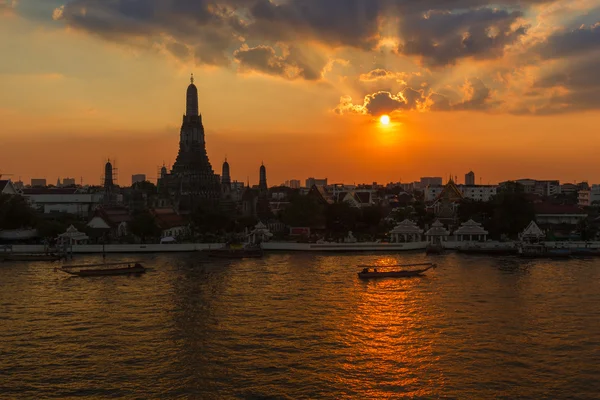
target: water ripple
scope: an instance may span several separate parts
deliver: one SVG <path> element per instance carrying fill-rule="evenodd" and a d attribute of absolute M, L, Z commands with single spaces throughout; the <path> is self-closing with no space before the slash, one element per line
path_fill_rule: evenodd
<path fill-rule="evenodd" d="M 277 254 L 258 260 L 208 262 L 194 254 L 184 255 L 148 255 L 143 261 L 154 269 L 141 277 L 70 278 L 54 271 L 54 264 L 3 264 L 0 268 L 0 399 L 81 398 L 257 399 L 486 398 L 568 398 L 593 399 L 600 393 L 600 300 L 600 262 L 594 259 L 555 262 L 448 255 L 436 257 L 439 268 L 424 278 L 367 282 L 357 280 L 355 264 L 424 262 L 424 254 L 407 254 L 396 257 L 372 255 Z M 94 256 L 80 261 L 97 262 Z"/>

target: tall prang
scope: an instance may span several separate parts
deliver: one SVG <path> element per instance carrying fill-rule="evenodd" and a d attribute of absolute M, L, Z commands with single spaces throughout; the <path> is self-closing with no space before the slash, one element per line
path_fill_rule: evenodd
<path fill-rule="evenodd" d="M 260 168 L 259 177 L 259 190 L 262 192 L 266 192 L 268 189 L 266 168 L 263 163 Z"/>
<path fill-rule="evenodd" d="M 180 133 L 179 151 L 169 178 L 169 190 L 174 198 L 177 209 L 184 213 L 193 211 L 199 206 L 210 208 L 217 206 L 221 195 L 219 176 L 214 173 L 207 154 L 205 142 L 205 133 L 202 121 L 202 116 L 199 112 L 198 92 L 192 73 L 191 82 L 187 89 L 186 98 L 186 113 L 183 117 L 183 121 Z"/>

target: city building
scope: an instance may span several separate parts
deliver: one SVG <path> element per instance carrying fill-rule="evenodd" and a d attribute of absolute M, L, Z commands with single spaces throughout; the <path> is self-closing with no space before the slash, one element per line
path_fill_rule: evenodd
<path fill-rule="evenodd" d="M 566 195 L 572 195 L 578 192 L 579 190 L 579 188 L 577 184 L 569 183 L 565 183 L 560 186 L 561 190 L 561 194 L 562 193 Z"/>
<path fill-rule="evenodd" d="M 65 213 L 75 215 L 82 218 L 87 218 L 93 211 L 96 207 L 102 203 L 104 196 L 101 192 L 95 193 L 83 188 L 30 188 L 22 190 L 22 194 L 28 201 L 31 207 L 44 214 L 57 213 Z"/>
<path fill-rule="evenodd" d="M 423 189 L 429 186 L 440 186 L 444 183 L 442 177 L 421 177 L 420 179 L 419 186 L 422 190 Z"/>
<path fill-rule="evenodd" d="M 64 178 L 62 182 L 62 187 L 67 187 L 74 186 L 76 185 L 76 181 L 75 178 Z"/>
<path fill-rule="evenodd" d="M 90 236 L 97 238 L 101 238 L 101 240 L 112 238 L 112 239 L 125 236 L 128 234 L 128 224 L 133 220 L 128 210 L 124 207 L 98 207 L 95 211 L 93 216 L 86 226 L 90 229 Z"/>
<path fill-rule="evenodd" d="M 146 175 L 144 174 L 135 174 L 133 175 L 132 176 L 132 185 L 135 185 L 133 184 L 138 183 L 146 181 Z"/>
<path fill-rule="evenodd" d="M 47 186 L 46 179 L 42 178 L 32 178 L 31 181 L 31 187 L 45 187 Z"/>
<path fill-rule="evenodd" d="M 475 185 L 471 186 L 463 185 L 455 185 L 458 190 L 461 194 L 463 198 L 486 202 L 491 200 L 491 198 L 497 194 L 498 187 L 491 185 Z M 425 189 L 425 201 L 430 202 L 435 201 L 445 189 L 445 186 L 430 186 Z"/>
<path fill-rule="evenodd" d="M 582 207 L 592 206 L 591 205 L 592 201 L 591 200 L 591 190 L 581 190 L 579 191 L 578 192 L 578 205 Z"/>
<path fill-rule="evenodd" d="M 299 189 L 301 187 L 301 183 L 300 180 L 297 180 L 293 179 L 289 181 L 289 187 L 293 189 Z"/>
<path fill-rule="evenodd" d="M 192 75 L 191 81 L 186 93 L 186 112 L 183 118 L 180 134 L 179 150 L 176 161 L 170 173 L 163 178 L 167 183 L 169 195 L 176 209 L 181 213 L 190 213 L 200 206 L 214 209 L 218 207 L 221 198 L 220 177 L 214 173 L 207 154 L 205 139 L 205 133 L 199 108 L 198 91 Z"/>
<path fill-rule="evenodd" d="M 594 184 L 590 189 L 590 201 L 591 205 L 595 205 L 596 204 L 600 205 L 600 185 Z"/>
<path fill-rule="evenodd" d="M 470 186 L 474 186 L 475 184 L 475 176 L 474 172 L 471 171 L 465 175 L 465 185 Z"/>
<path fill-rule="evenodd" d="M 525 193 L 534 194 L 544 197 L 547 197 L 557 195 L 561 193 L 561 186 L 559 180 L 536 180 L 527 178 L 525 179 L 519 179 L 515 181 L 510 181 L 502 182 L 498 185 L 501 187 L 504 187 L 508 184 L 513 182 L 521 185 Z"/>
<path fill-rule="evenodd" d="M 308 178 L 305 183 L 306 183 L 305 187 L 309 189 L 313 187 L 314 186 L 322 187 L 326 187 L 328 184 L 328 179 L 326 178 L 322 179 L 312 178 Z"/>
<path fill-rule="evenodd" d="M 171 208 L 157 209 L 159 208 L 150 210 L 150 214 L 154 217 L 158 227 L 162 230 L 161 238 L 171 237 L 176 238 L 187 235 L 189 232 L 188 224 L 182 216 L 178 214 Z"/>
<path fill-rule="evenodd" d="M 536 222 L 541 226 L 554 225 L 576 225 L 581 221 L 587 217 L 587 213 L 577 206 L 565 205 L 558 205 L 546 203 L 534 204 Z"/>

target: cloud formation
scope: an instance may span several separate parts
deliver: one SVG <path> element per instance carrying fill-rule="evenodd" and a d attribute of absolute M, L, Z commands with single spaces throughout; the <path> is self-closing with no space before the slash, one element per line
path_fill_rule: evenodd
<path fill-rule="evenodd" d="M 400 30 L 400 36 L 405 42 L 397 49 L 403 54 L 421 56 L 427 64 L 435 66 L 453 64 L 458 60 L 465 57 L 486 58 L 497 58 L 502 56 L 505 46 L 512 44 L 522 36 L 526 34 L 527 26 L 517 23 L 518 19 L 522 17 L 522 12 L 487 8 L 481 8 L 456 12 L 440 11 L 431 11 L 417 18 L 403 20 Z"/>
<path fill-rule="evenodd" d="M 435 91 L 426 86 L 417 90 L 407 86 L 395 94 L 388 91 L 380 91 L 365 95 L 361 104 L 355 104 L 350 96 L 343 96 L 334 111 L 341 115 L 350 113 L 376 116 L 408 111 L 447 111 L 470 110 L 484 110 L 492 106 L 491 100 L 491 90 L 480 80 L 476 78 L 466 81 L 455 89 L 447 87 L 439 91 Z"/>
<path fill-rule="evenodd" d="M 570 0 L 235 0 L 65 0 L 65 5 L 54 10 L 53 18 L 69 27 L 92 34 L 113 42 L 159 49 L 182 62 L 233 68 L 242 74 L 253 72 L 290 80 L 353 82 L 340 90 L 342 100 L 335 110 L 339 113 L 373 114 L 388 112 L 471 110 L 539 114 L 598 108 L 599 88 L 592 73 L 600 62 L 600 16 L 583 6 L 573 6 Z M 568 8 L 571 15 L 562 26 L 556 24 L 561 18 L 554 17 L 552 26 L 545 26 L 547 16 Z M 507 79 L 525 69 L 536 75 L 521 80 Z M 337 77 L 331 73 L 333 64 L 346 58 L 353 60 L 336 69 Z M 0 0 L 0 10 L 13 3 L 7 0 Z M 357 105 L 350 98 L 361 98 Z"/>

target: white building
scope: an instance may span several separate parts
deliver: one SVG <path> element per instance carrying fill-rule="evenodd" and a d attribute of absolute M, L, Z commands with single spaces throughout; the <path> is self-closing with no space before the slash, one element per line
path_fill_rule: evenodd
<path fill-rule="evenodd" d="M 82 217 L 87 217 L 96 206 L 102 203 L 103 193 L 86 193 L 80 189 L 41 189 L 23 189 L 23 196 L 27 198 L 31 207 L 36 209 L 46 214 L 56 212 L 72 214 Z"/>
<path fill-rule="evenodd" d="M 486 202 L 491 200 L 491 198 L 497 194 L 498 186 L 488 185 L 457 185 L 458 190 L 459 190 L 464 198 Z M 430 186 L 425 189 L 425 201 L 430 202 L 435 201 L 442 192 L 445 186 Z"/>
<path fill-rule="evenodd" d="M 472 220 L 472 219 L 462 224 L 454 233 L 455 238 L 456 237 L 458 241 L 486 241 L 488 233 L 481 225 L 482 224 L 476 222 Z"/>
<path fill-rule="evenodd" d="M 407 242 L 420 242 L 423 234 L 423 230 L 418 227 L 415 223 L 407 219 L 396 225 L 392 231 L 390 231 L 390 240 L 392 243 Z"/>
<path fill-rule="evenodd" d="M 449 232 L 439 220 L 436 220 L 431 227 L 425 234 L 427 241 L 432 244 L 439 244 L 443 242 L 447 241 L 450 234 Z"/>

